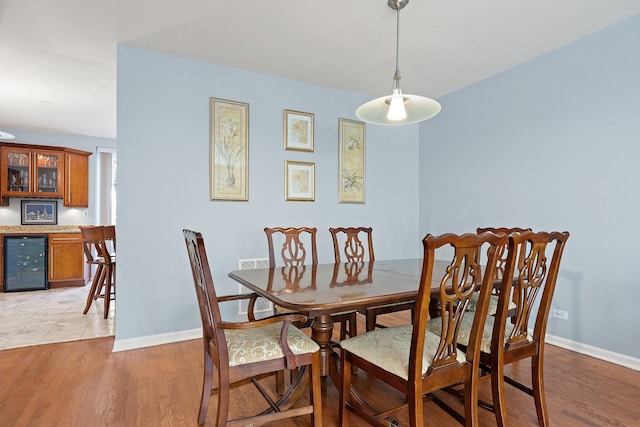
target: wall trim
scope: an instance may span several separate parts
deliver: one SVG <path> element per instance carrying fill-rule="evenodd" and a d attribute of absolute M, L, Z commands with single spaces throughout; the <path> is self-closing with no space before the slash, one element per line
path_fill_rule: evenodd
<path fill-rule="evenodd" d="M 640 359 L 585 344 L 569 340 L 568 339 L 552 335 L 546 334 L 545 342 L 549 344 L 564 348 L 568 350 L 583 354 L 612 363 L 638 371 L 640 371 Z"/>
<path fill-rule="evenodd" d="M 195 339 L 202 339 L 202 328 L 195 328 L 197 329 L 186 330 L 175 332 L 139 337 L 129 339 L 115 340 L 112 352 L 117 352 L 159 345 Z"/>

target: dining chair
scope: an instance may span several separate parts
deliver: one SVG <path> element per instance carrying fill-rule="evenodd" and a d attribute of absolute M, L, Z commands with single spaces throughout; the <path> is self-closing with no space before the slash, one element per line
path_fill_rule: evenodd
<path fill-rule="evenodd" d="M 304 315 L 293 313 L 256 320 L 253 311 L 257 295 L 253 293 L 229 296 L 217 296 L 206 252 L 203 238 L 201 233 L 185 229 L 183 233 L 189 258 L 201 316 L 203 330 L 204 360 L 203 384 L 198 419 L 200 425 L 205 424 L 210 397 L 217 395 L 217 412 L 215 426 L 249 425 L 310 414 L 313 427 L 322 427 L 322 414 L 319 346 L 291 323 L 304 320 Z M 230 389 L 251 382 L 266 400 L 265 410 L 257 414 L 230 419 Z M 273 399 L 260 378 L 266 374 L 280 372 L 284 370 L 297 370 L 298 374 L 290 389 L 277 402 Z M 231 322 L 222 320 L 219 303 L 237 300 L 249 299 L 248 322 Z M 310 405 L 296 407 L 292 406 L 305 388 L 301 382 L 308 367 L 310 384 L 309 391 Z M 216 388 L 213 387 L 214 367 L 216 372 Z"/>
<path fill-rule="evenodd" d="M 341 426 L 349 426 L 348 410 L 372 424 L 380 426 L 395 422 L 391 417 L 394 412 L 407 407 L 410 427 L 424 426 L 423 408 L 425 395 L 453 385 L 464 384 L 465 398 L 464 424 L 469 427 L 478 425 L 477 387 L 479 346 L 494 274 L 496 249 L 504 244 L 507 236 L 487 233 L 479 235 L 469 233 L 464 235 L 446 234 L 439 236 L 428 235 L 423 239 L 424 257 L 413 324 L 373 330 L 341 342 L 341 375 L 339 417 Z M 366 371 L 368 375 L 386 383 L 395 388 L 405 395 L 406 403 L 393 408 L 376 409 L 366 398 L 351 380 L 353 367 Z M 440 335 L 427 331 L 435 258 L 444 259 L 448 256 L 451 260 L 443 276 L 435 278 L 439 283 L 438 294 L 441 318 L 445 319 Z M 479 282 L 482 286 L 478 305 L 473 317 L 473 326 L 467 351 L 463 352 L 457 347 L 459 324 L 469 316 L 466 307 Z M 481 248 L 491 247 L 487 252 L 489 256 L 486 268 L 482 269 L 480 263 Z M 452 414 L 460 421 L 463 417 L 459 414 Z"/>
<path fill-rule="evenodd" d="M 495 274 L 495 282 L 499 284 L 503 277 L 507 259 L 507 247 L 506 243 L 504 247 L 499 249 L 496 258 L 497 266 Z M 531 231 L 531 228 L 510 227 L 478 227 L 476 231 L 477 234 L 481 234 L 485 232 L 492 232 L 498 234 L 504 234 L 508 235 L 517 232 Z M 491 299 L 490 297 L 488 314 L 493 315 L 496 313 L 498 301 L 499 286 L 494 286 Z M 475 311 L 475 307 L 477 300 L 477 294 L 475 294 L 469 305 L 468 310 Z M 509 308 L 511 310 L 515 309 L 515 303 L 511 302 Z"/>
<path fill-rule="evenodd" d="M 334 228 L 329 228 L 333 242 L 335 262 L 339 263 L 343 261 L 348 262 L 360 263 L 367 262 L 374 262 L 375 258 L 371 227 L 338 227 Z M 408 310 L 411 310 L 411 318 L 413 321 L 415 302 L 411 301 L 364 308 L 357 311 L 365 316 L 365 323 L 366 331 L 370 331 L 378 327 L 387 327 L 377 323 L 377 316 L 385 314 Z M 349 336 L 354 336 L 358 334 L 355 333 Z M 341 340 L 346 337 L 341 335 Z"/>
<path fill-rule="evenodd" d="M 484 327 L 480 358 L 481 368 L 491 373 L 492 395 L 493 405 L 484 405 L 494 412 L 498 426 L 508 426 L 504 386 L 505 382 L 532 396 L 534 400 L 539 426 L 548 426 L 549 422 L 543 380 L 544 347 L 547 323 L 557 279 L 561 259 L 569 232 L 541 232 L 523 231 L 510 234 L 508 240 L 506 261 L 498 299 L 497 310 L 494 316 L 487 316 Z M 504 366 L 511 363 L 530 358 L 532 381 L 532 387 L 528 387 L 513 379 L 504 375 Z M 467 318 L 461 326 L 461 339 L 459 344 L 463 349 L 467 344 L 465 338 L 472 325 Z M 439 329 L 439 319 L 434 319 L 429 322 L 428 329 L 432 331 Z M 529 334 L 529 326 L 533 322 L 533 331 Z"/>
<path fill-rule="evenodd" d="M 270 267 L 273 268 L 282 263 L 283 268 L 298 267 L 304 266 L 308 259 L 307 255 L 310 251 L 311 265 L 317 265 L 318 261 L 316 240 L 317 230 L 315 227 L 301 227 L 297 228 L 293 227 L 286 228 L 280 227 L 270 228 L 266 226 L 264 230 L 267 235 Z M 331 316 L 334 323 L 340 324 L 340 339 L 344 339 L 347 335 L 353 336 L 357 333 L 356 324 L 356 312 L 348 312 L 346 313 L 336 313 Z M 275 257 L 276 250 L 274 241 L 281 242 L 280 253 L 280 257 Z M 277 312 L 288 312 L 282 307 L 275 305 L 274 308 Z M 307 327 L 312 324 L 309 320 L 305 325 L 298 324 L 297 327 Z M 306 241 L 307 247 L 304 246 Z"/>
<path fill-rule="evenodd" d="M 104 301 L 104 319 L 108 318 L 110 303 L 111 299 L 115 299 L 115 282 L 114 278 L 116 262 L 115 256 L 112 257 L 107 248 L 105 240 L 104 226 L 80 226 L 83 240 L 83 249 L 87 264 L 96 268 L 83 313 L 87 313 L 93 301 L 101 297 Z"/>

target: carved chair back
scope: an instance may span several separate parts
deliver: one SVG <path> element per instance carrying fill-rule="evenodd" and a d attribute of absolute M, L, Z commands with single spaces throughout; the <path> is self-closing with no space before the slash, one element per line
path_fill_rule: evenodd
<path fill-rule="evenodd" d="M 332 238 L 334 250 L 335 263 L 346 262 L 357 262 L 374 261 L 375 259 L 372 237 L 372 227 L 337 227 L 335 228 L 329 228 Z"/>
<path fill-rule="evenodd" d="M 278 262 L 275 253 L 274 240 L 278 237 L 280 237 L 279 241 L 283 243 L 280 248 L 280 259 L 284 266 L 300 266 L 306 264 L 304 263 L 315 265 L 318 261 L 316 245 L 316 237 L 317 229 L 309 227 L 301 227 L 297 228 L 291 227 L 287 228 L 279 227 L 273 228 L 265 227 L 264 230 L 267 236 L 269 251 L 269 259 L 270 267 L 275 267 Z M 311 262 L 307 263 L 307 259 L 308 251 L 310 251 Z M 305 240 L 307 246 L 305 249 Z"/>

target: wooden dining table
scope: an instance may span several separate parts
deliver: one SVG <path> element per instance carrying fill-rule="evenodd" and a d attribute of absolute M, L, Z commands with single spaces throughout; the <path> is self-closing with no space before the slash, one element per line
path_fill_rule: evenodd
<path fill-rule="evenodd" d="M 320 346 L 322 365 L 322 375 L 327 376 L 334 365 L 336 355 L 331 340 L 333 329 L 332 314 L 353 311 L 363 308 L 396 303 L 413 301 L 417 299 L 423 263 L 422 259 L 398 259 L 396 260 L 377 260 L 372 262 L 346 263 L 336 263 L 238 270 L 228 273 L 230 277 L 262 297 L 281 307 L 301 313 L 312 319 L 312 337 Z M 450 261 L 435 260 L 434 271 L 431 292 L 432 297 L 439 293 L 440 282 Z"/>

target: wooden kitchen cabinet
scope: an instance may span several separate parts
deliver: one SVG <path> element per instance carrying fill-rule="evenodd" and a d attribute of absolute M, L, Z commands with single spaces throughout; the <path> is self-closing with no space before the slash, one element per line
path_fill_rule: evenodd
<path fill-rule="evenodd" d="M 64 206 L 71 207 L 88 207 L 89 202 L 88 191 L 89 162 L 88 155 L 68 152 L 65 155 L 65 181 Z"/>
<path fill-rule="evenodd" d="M 62 179 L 61 172 L 63 164 L 63 153 L 58 151 L 42 150 L 32 150 L 10 147 L 3 147 L 2 154 L 3 195 L 10 197 L 35 197 L 58 198 L 62 197 Z"/>
<path fill-rule="evenodd" d="M 0 170 L 0 205 L 9 206 L 9 197 L 24 198 L 38 198 L 63 199 L 63 206 L 84 208 L 88 207 L 89 157 L 92 153 L 63 147 L 55 147 L 5 143 L 0 145 L 1 149 Z"/>
<path fill-rule="evenodd" d="M 56 233 L 48 235 L 48 278 L 50 287 L 53 288 L 71 286 L 85 286 L 84 265 L 84 256 L 81 233 Z"/>

